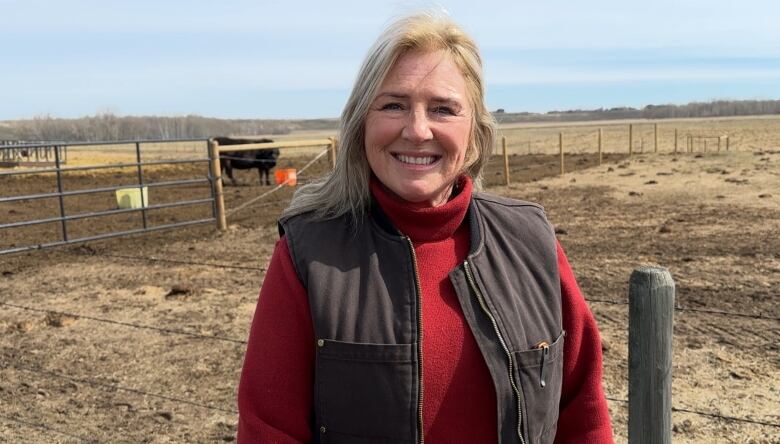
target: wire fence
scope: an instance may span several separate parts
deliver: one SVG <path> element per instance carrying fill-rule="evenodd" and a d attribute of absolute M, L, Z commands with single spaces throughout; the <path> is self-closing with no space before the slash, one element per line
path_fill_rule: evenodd
<path fill-rule="evenodd" d="M 78 253 L 81 254 L 91 256 L 96 256 L 119 259 L 157 263 L 164 263 L 186 265 L 200 266 L 210 268 L 237 270 L 258 271 L 266 271 L 265 267 L 258 267 L 242 265 L 202 262 L 154 257 L 147 257 L 108 253 L 92 250 L 86 253 L 82 252 Z"/>
<path fill-rule="evenodd" d="M 20 365 L 7 365 L 1 368 L 11 368 L 48 377 L 82 383 L 97 388 L 113 391 L 121 391 L 160 399 L 184 405 L 188 405 L 227 413 L 236 414 L 236 410 L 214 406 L 180 398 L 167 394 L 153 393 L 138 389 L 104 383 L 88 378 L 78 378 L 51 371 Z M 156 331 L 162 334 L 172 334 L 207 340 L 227 342 L 246 346 L 246 340 L 209 335 L 205 335 L 181 330 L 114 320 L 76 313 L 0 302 L 0 305 L 22 310 L 70 317 L 130 328 Z M 243 265 L 171 259 L 166 258 L 124 255 L 98 252 L 90 249 L 86 253 L 82 250 L 76 250 L 77 254 L 97 255 L 112 258 L 136 261 L 171 263 L 232 270 L 266 271 L 261 267 L 252 267 Z M 673 406 L 672 412 L 686 413 L 720 420 L 778 428 L 780 424 L 769 420 L 723 415 L 718 413 Z M 780 317 L 758 314 L 752 314 L 721 310 L 676 306 L 675 310 L 682 312 L 690 312 L 710 315 L 727 316 L 778 321 Z M 94 441 L 50 427 L 45 424 L 40 424 L 9 417 L 0 417 L 8 421 L 20 423 L 46 431 L 90 442 Z M 587 298 L 586 302 L 628 306 L 628 301 Z M 607 396 L 608 401 L 628 404 L 628 400 Z M 250 204 L 263 205 L 278 204 L 286 200 L 259 203 L 255 199 Z M 270 195 L 270 191 L 262 196 Z"/>
<path fill-rule="evenodd" d="M 232 414 L 238 413 L 235 409 L 222 407 L 181 398 L 167 393 L 154 393 L 136 388 L 107 383 L 88 377 L 75 377 L 18 362 L 0 364 L 0 369 L 11 369 L 40 376 L 84 384 L 94 388 L 106 391 L 121 391 L 137 395 L 165 400 L 172 403 Z M 55 310 L 5 302 L 0 302 L 0 306 L 32 312 L 49 314 L 87 320 L 100 324 L 111 325 L 157 332 L 162 335 L 180 335 L 201 340 L 226 342 L 245 346 L 247 341 L 223 336 L 205 335 L 177 329 L 120 321 L 65 311 Z M 86 250 L 76 253 L 124 260 L 196 266 L 228 270 L 267 271 L 262 267 L 214 262 L 127 255 Z M 691 414 L 723 421 L 728 421 L 776 428 L 780 428 L 780 424 L 769 420 L 725 415 L 719 413 L 672 406 L 672 412 Z M 708 315 L 779 321 L 780 317 L 766 314 L 754 314 L 715 309 L 688 307 L 677 305 L 675 311 L 697 313 Z M 0 420 L 17 423 L 53 434 L 57 434 L 85 442 L 99 442 L 45 424 L 0 414 Z M 262 201 L 284 187 L 287 183 L 282 183 L 271 189 L 228 211 L 227 215 L 232 215 L 250 206 L 261 207 L 284 204 L 288 199 Z M 586 298 L 586 302 L 593 303 L 628 306 L 628 301 Z M 298 171 L 300 175 L 318 160 L 329 152 L 325 149 Z M 607 395 L 608 401 L 627 404 L 629 400 Z M 299 183 L 304 183 L 312 179 L 299 178 Z"/>
<path fill-rule="evenodd" d="M 224 408 L 180 398 L 169 394 L 152 393 L 144 390 L 105 383 L 89 378 L 79 378 L 47 370 L 39 369 L 18 363 L 14 365 L 7 364 L 1 365 L 0 369 L 11 368 L 48 377 L 86 384 L 92 387 L 113 391 L 121 391 L 161 399 L 172 402 L 226 413 L 237 414 L 235 409 Z M 23 305 L 0 302 L 0 305 L 28 311 L 65 316 L 102 323 L 132 328 L 157 331 L 161 334 L 176 334 L 199 339 L 228 342 L 242 345 L 246 345 L 247 341 L 211 335 L 204 335 L 180 330 L 113 320 L 64 311 L 37 308 Z M 686 413 L 720 420 L 771 427 L 780 428 L 780 424 L 766 419 L 758 419 L 725 415 L 719 413 L 672 406 L 672 412 Z M 80 439 L 81 437 L 49 427 L 45 424 L 32 423 L 14 418 L 0 416 L 0 418 L 10 421 L 17 422 L 54 433 Z M 758 317 L 754 315 L 726 311 L 697 309 L 691 310 L 680 308 L 680 311 L 691 311 L 715 315 L 724 315 L 777 320 L 775 317 Z M 602 303 L 616 305 L 629 305 L 624 301 L 585 299 L 589 302 Z M 609 401 L 627 404 L 628 400 L 610 396 L 606 396 Z M 133 260 L 142 260 L 157 261 L 155 258 L 132 257 Z M 197 265 L 208 266 L 212 264 L 198 263 Z M 222 264 L 223 268 L 233 268 Z"/>
<path fill-rule="evenodd" d="M 735 317 L 742 317 L 747 318 L 780 321 L 780 317 L 761 314 L 752 314 L 720 310 L 697 308 L 685 307 L 678 305 L 675 306 L 675 311 L 684 312 L 690 312 L 720 315 Z M 626 305 L 630 304 L 626 301 L 607 300 L 586 298 L 586 302 L 600 303 L 614 305 Z"/>
<path fill-rule="evenodd" d="M 13 364 L 5 363 L 0 365 L 0 369 L 12 369 L 51 378 L 84 384 L 94 388 L 112 392 L 121 391 L 141 396 L 156 398 L 182 405 L 186 405 L 225 413 L 238 414 L 237 409 L 225 408 L 181 398 L 168 394 L 154 393 L 139 389 L 102 382 L 92 378 L 76 377 L 19 363 Z M 246 344 L 246 341 L 214 336 L 201 335 L 183 331 L 122 322 L 53 310 L 46 310 L 0 302 L 0 305 L 26 310 L 72 316 L 93 321 L 129 327 L 154 330 L 167 334 L 178 334 L 202 339 L 224 341 L 242 344 Z M 768 420 L 724 415 L 717 413 L 672 406 L 672 412 L 686 413 L 720 420 L 780 428 L 780 423 L 773 422 Z M 35 423 L 1 415 L 0 418 L 8 421 L 20 423 L 54 433 L 90 442 L 97 442 L 76 435 L 53 428 L 45 424 Z M 607 395 L 606 397 L 609 401 L 627 404 L 629 400 Z"/>
<path fill-rule="evenodd" d="M 104 383 L 93 379 L 75 377 L 52 371 L 37 368 L 17 363 L 16 365 L 12 365 L 6 364 L 0 365 L 0 369 L 6 369 L 10 368 L 16 370 L 36 374 L 48 378 L 53 378 L 87 385 L 96 388 L 109 391 L 120 391 L 164 400 L 179 404 L 187 405 L 220 412 L 233 414 L 237 414 L 238 410 L 219 407 L 201 403 L 164 394 L 154 393 L 134 388 L 125 387 L 115 384 Z"/>
<path fill-rule="evenodd" d="M 272 189 L 260 195 L 253 198 L 242 204 L 237 207 L 233 208 L 227 212 L 227 216 L 231 216 L 241 210 L 248 207 L 258 201 L 277 191 L 288 184 L 292 179 L 288 178 L 282 182 Z M 298 173 L 303 173 L 309 168 L 318 160 L 328 153 L 328 150 L 324 150 L 315 157 L 315 158 L 308 162 L 305 166 L 300 169 Z"/>
<path fill-rule="evenodd" d="M 100 443 L 101 441 L 76 435 L 72 433 L 61 430 L 61 429 L 52 427 L 46 424 L 29 421 L 5 415 L 0 414 L 0 420 L 3 420 L 7 422 L 20 424 L 29 427 L 42 430 L 46 432 L 71 438 L 87 443 L 96 444 Z"/>
<path fill-rule="evenodd" d="M 0 306 L 4 306 L 26 311 L 50 314 L 54 315 L 65 316 L 76 319 L 83 319 L 101 323 L 117 325 L 139 329 L 154 330 L 162 333 L 182 335 L 199 339 L 215 340 L 240 344 L 245 345 L 247 342 L 243 340 L 211 335 L 206 335 L 168 328 L 133 323 L 102 318 L 70 312 L 38 308 L 4 302 L 0 302 Z"/>
<path fill-rule="evenodd" d="M 777 423 L 764 420 L 757 420 L 750 418 L 737 417 L 702 411 L 676 407 L 672 406 L 671 409 L 674 412 L 686 413 L 713 418 L 720 420 L 745 423 L 754 424 L 764 426 L 780 428 L 780 423 Z M 624 404 L 630 403 L 627 399 L 623 399 L 612 396 L 606 396 L 606 400 Z"/>

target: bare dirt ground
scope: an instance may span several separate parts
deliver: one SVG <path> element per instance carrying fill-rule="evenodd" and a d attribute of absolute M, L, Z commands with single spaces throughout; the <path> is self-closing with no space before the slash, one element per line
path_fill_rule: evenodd
<path fill-rule="evenodd" d="M 0 442 L 230 442 L 235 439 L 235 394 L 247 335 L 258 291 L 277 236 L 274 220 L 292 192 L 286 188 L 231 218 L 229 231 L 220 234 L 208 226 L 0 257 Z M 558 171 L 555 156 L 511 156 L 514 184 L 500 187 L 502 164 L 494 162 L 486 176 L 492 192 L 540 202 L 545 206 L 599 323 L 604 341 L 606 387 L 618 442 L 627 442 L 627 284 L 632 268 L 652 264 L 667 266 L 676 280 L 678 303 L 684 309 L 675 313 L 674 407 L 700 413 L 673 412 L 674 442 L 780 443 L 780 311 L 777 306 L 780 266 L 780 149 L 699 154 L 616 156 L 602 166 L 594 166 L 594 155 L 568 158 L 574 173 L 544 179 Z M 255 184 L 226 188 L 228 209 L 269 189 Z M 30 237 L 2 232 L 2 242 L 25 243 Z M 43 207 L 30 205 L 16 210 L 40 216 Z M 0 222 L 6 222 L 11 208 L 1 207 Z M 707 313 L 691 309 L 729 312 L 733 314 Z M 13 195 L 9 182 L 1 189 Z M 82 185 L 104 179 L 95 176 Z M 245 184 L 256 177 L 243 175 Z"/>

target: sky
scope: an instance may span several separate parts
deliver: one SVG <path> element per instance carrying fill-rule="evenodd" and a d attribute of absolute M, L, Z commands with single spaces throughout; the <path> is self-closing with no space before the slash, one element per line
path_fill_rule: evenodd
<path fill-rule="evenodd" d="M 488 108 L 514 112 L 604 108 L 726 99 L 780 99 L 780 2 L 776 0 L 609 0 L 481 1 L 261 0 L 123 0 L 0 0 L 0 121 L 40 116 L 75 117 L 97 114 L 181 116 L 191 114 L 222 118 L 263 118 L 274 119 L 338 117 L 367 50 L 384 27 L 394 18 L 420 9 L 443 8 L 474 37 L 483 54 Z"/>

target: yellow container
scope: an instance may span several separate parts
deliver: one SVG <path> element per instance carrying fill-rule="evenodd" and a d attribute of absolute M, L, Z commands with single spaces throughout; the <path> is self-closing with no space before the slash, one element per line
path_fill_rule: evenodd
<path fill-rule="evenodd" d="M 148 187 L 143 187 L 125 188 L 116 190 L 116 194 L 117 206 L 121 209 L 126 209 L 133 208 L 133 209 L 145 207 L 149 205 L 148 194 Z M 143 195 L 143 206 L 141 198 Z"/>

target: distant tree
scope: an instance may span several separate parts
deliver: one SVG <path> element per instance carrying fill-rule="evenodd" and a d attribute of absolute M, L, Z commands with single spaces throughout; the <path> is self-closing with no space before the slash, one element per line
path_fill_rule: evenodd
<path fill-rule="evenodd" d="M 76 141 L 100 141 L 193 138 L 205 138 L 224 135 L 259 135 L 284 134 L 297 130 L 336 130 L 339 119 L 282 120 L 256 119 L 220 119 L 195 115 L 174 117 L 152 116 L 118 116 L 106 109 L 91 116 L 74 119 L 55 118 L 47 114 L 20 121 L 0 122 L 0 134 L 13 134 L 14 138 L 25 140 Z M 780 114 L 780 100 L 754 100 L 738 101 L 717 100 L 708 102 L 694 102 L 682 105 L 663 104 L 659 105 L 648 105 L 640 109 L 629 107 L 614 107 L 609 109 L 552 111 L 542 114 L 525 112 L 507 113 L 502 107 L 493 113 L 499 123 L 520 122 L 555 122 L 643 118 L 652 119 L 698 117 L 741 116 L 767 114 Z"/>

